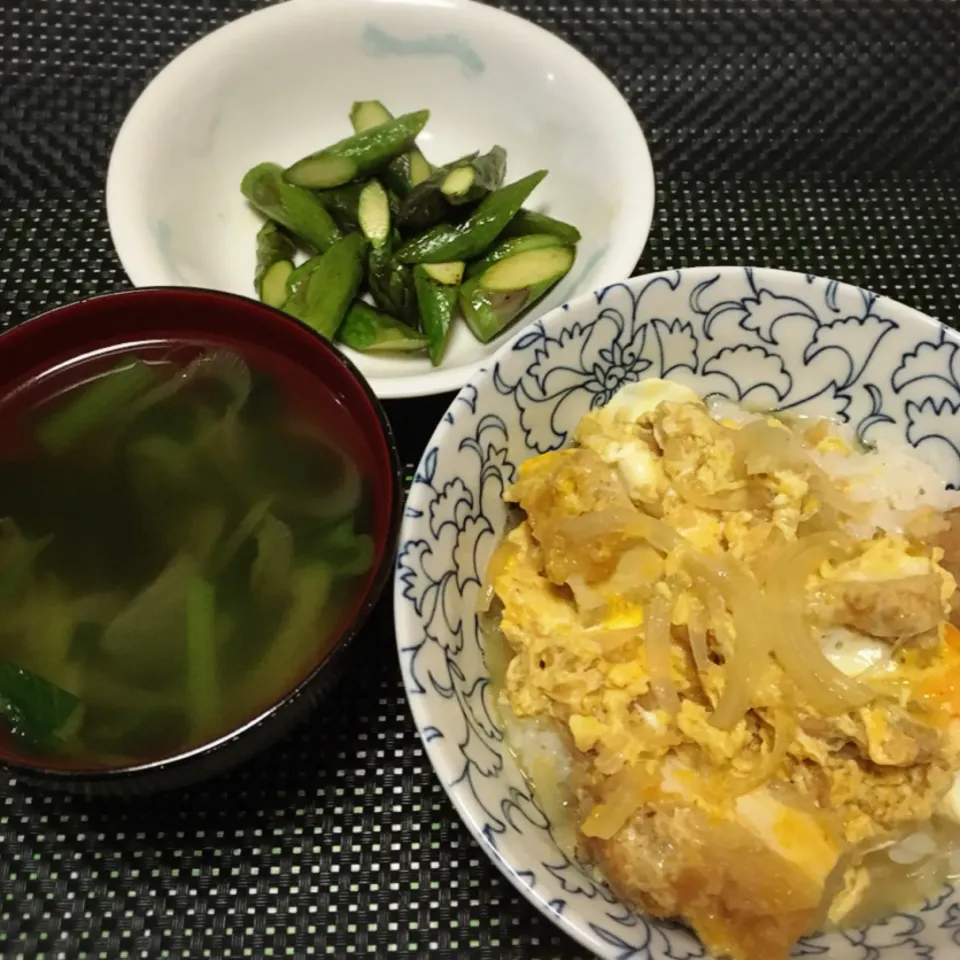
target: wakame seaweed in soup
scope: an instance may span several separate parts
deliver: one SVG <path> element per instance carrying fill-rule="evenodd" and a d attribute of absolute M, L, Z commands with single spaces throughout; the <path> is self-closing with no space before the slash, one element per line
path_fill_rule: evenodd
<path fill-rule="evenodd" d="M 369 455 L 341 404 L 293 364 L 207 345 L 177 342 L 112 352 L 76 362 L 24 385 L 0 409 L 0 724 L 32 751 L 79 766 L 113 766 L 160 757 L 217 738 L 280 699 L 321 659 L 364 592 L 373 561 L 368 492 Z"/>

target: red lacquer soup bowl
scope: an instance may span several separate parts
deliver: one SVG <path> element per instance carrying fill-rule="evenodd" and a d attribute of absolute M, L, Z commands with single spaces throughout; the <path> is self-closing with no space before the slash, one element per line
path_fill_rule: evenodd
<path fill-rule="evenodd" d="M 208 726 L 185 724 L 194 733 L 176 744 L 99 754 L 84 747 L 69 749 L 69 736 L 81 738 L 75 723 L 92 723 L 83 691 L 97 686 L 93 681 L 67 692 L 68 718 L 52 740 L 31 735 L 22 714 L 59 706 L 26 702 L 37 692 L 25 688 L 37 674 L 16 658 L 17 649 L 0 650 L 0 761 L 19 777 L 46 785 L 89 794 L 126 794 L 181 786 L 222 772 L 281 737 L 342 679 L 358 647 L 355 641 L 392 572 L 402 503 L 402 483 L 396 447 L 384 410 L 354 366 L 327 340 L 296 320 L 254 301 L 216 292 L 181 287 L 115 293 L 56 308 L 0 335 L 0 469 L 16 470 L 40 449 L 40 457 L 69 448 L 62 474 L 70 476 L 87 451 L 77 437 L 77 422 L 55 421 L 59 402 L 68 406 L 78 383 L 86 391 L 133 367 L 175 371 L 167 376 L 191 383 L 190 370 L 223 366 L 227 383 L 235 383 L 239 366 L 247 398 L 254 373 L 271 386 L 285 437 L 287 419 L 323 441 L 351 470 L 357 490 L 349 527 L 364 546 L 362 565 L 345 573 L 333 560 L 334 584 L 323 588 L 330 599 L 322 638 L 310 639 L 310 620 L 293 666 L 273 688 L 257 684 L 260 659 L 230 672 L 231 634 L 215 616 L 216 582 L 206 593 L 187 588 L 184 617 L 163 628 L 157 620 L 133 635 L 135 642 L 157 647 L 183 645 L 185 662 L 178 667 L 193 698 L 189 716 L 202 716 Z M 87 403 L 88 412 L 124 421 L 123 404 L 139 403 L 116 378 L 113 387 Z M 211 656 L 195 653 L 206 616 L 211 625 L 208 637 L 229 637 L 216 648 L 219 668 L 211 702 L 200 702 Z M 29 540 L 10 519 L 14 512 L 5 502 L 0 471 L 0 533 L 21 538 L 16 543 L 46 544 L 54 535 Z M 9 578 L 7 596 L 0 585 L 0 602 L 11 616 L 26 596 L 24 581 Z M 84 513 L 82 497 L 68 508 L 60 495 L 49 510 L 69 522 Z M 31 626 L 19 634 L 21 660 L 30 661 Z M 282 576 L 265 559 L 259 577 L 273 575 L 284 591 Z M 300 578 L 297 596 L 305 595 L 304 609 L 310 610 L 309 580 Z M 286 619 L 278 617 L 276 635 L 291 643 Z M 266 468 L 276 466 L 259 453 L 247 459 Z M 242 694 L 232 687 L 227 676 L 243 676 Z M 22 425 L 40 422 L 47 409 L 45 433 Z M 314 503 L 311 474 L 306 477 L 307 501 Z M 50 489 L 70 491 L 56 478 Z M 285 665 L 274 649 L 271 664 Z M 84 677 L 95 671 L 87 659 Z M 76 656 L 95 656 L 85 647 Z M 296 447 L 289 461 L 297 468 Z M 268 651 L 274 634 L 265 634 Z M 131 567 L 143 558 L 131 555 Z"/>

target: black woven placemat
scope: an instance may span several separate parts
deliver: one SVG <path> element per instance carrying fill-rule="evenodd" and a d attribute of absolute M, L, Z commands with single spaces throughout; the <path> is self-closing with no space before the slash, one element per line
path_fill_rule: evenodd
<path fill-rule="evenodd" d="M 38 793 L 0 774 L 0 954 L 4 957 L 229 957 L 373 955 L 569 958 L 583 954 L 519 898 L 470 839 L 435 780 L 410 721 L 399 678 L 387 608 L 366 631 L 367 663 L 300 733 L 229 777 L 180 794 L 124 805 L 93 804 Z M 659 173 L 656 220 L 642 270 L 702 263 L 751 263 L 800 269 L 851 281 L 906 301 L 949 322 L 960 317 L 956 262 L 960 239 L 960 6 L 950 0 L 700 0 L 569 0 L 506 5 L 558 32 L 594 59 L 624 90 L 645 126 Z M 187 44 L 260 3 L 243 0 L 32 0 L 0 11 L 0 329 L 51 305 L 126 285 L 107 233 L 102 190 L 111 143 L 123 116 L 148 78 Z M 407 465 L 412 465 L 447 401 L 438 399 L 390 407 Z"/>

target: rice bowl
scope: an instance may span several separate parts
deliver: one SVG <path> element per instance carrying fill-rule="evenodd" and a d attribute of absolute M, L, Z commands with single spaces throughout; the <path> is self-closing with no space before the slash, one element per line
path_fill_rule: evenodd
<path fill-rule="evenodd" d="M 601 957 L 641 950 L 658 959 L 702 951 L 689 931 L 630 909 L 637 896 L 616 897 L 569 839 L 570 793 L 564 793 L 570 758 L 553 737 L 559 728 L 527 723 L 535 714 L 515 720 L 498 703 L 498 675 L 512 655 L 485 640 L 476 617 L 488 561 L 513 522 L 503 494 L 523 478 L 523 462 L 571 447 L 584 414 L 615 404 L 619 390 L 641 381 L 666 380 L 711 401 L 711 411 L 733 429 L 734 412 L 712 398 L 726 398 L 754 419 L 757 411 L 787 419 L 832 420 L 809 455 L 809 474 L 831 479 L 851 505 L 844 537 L 869 539 L 943 536 L 942 514 L 957 507 L 958 439 L 953 414 L 960 404 L 960 386 L 951 372 L 956 336 L 907 308 L 851 287 L 799 275 L 729 268 L 691 270 L 639 278 L 570 305 L 521 333 L 485 375 L 463 389 L 426 451 L 408 501 L 395 594 L 398 638 L 408 695 L 429 754 L 458 809 L 491 857 L 538 907 Z M 800 948 L 854 959 L 867 943 L 879 958 L 911 944 L 949 950 L 953 888 L 934 883 L 926 901 L 859 932 L 846 927 L 818 935 L 804 922 Z M 905 823 L 888 863 L 919 865 L 934 852 L 929 838 Z M 942 569 L 943 596 L 914 624 L 941 642 L 954 588 L 951 571 Z M 956 766 L 952 759 L 938 766 L 938 785 L 925 795 L 933 805 L 948 802 Z M 878 644 L 903 650 L 905 637 L 891 634 L 852 650 L 853 660 L 876 656 Z M 830 446 L 841 441 L 858 447 L 856 469 Z M 561 790 L 531 790 L 538 765 Z M 642 907 L 669 917 L 684 916 L 683 907 L 668 910 L 643 900 Z M 599 460 L 616 461 L 617 451 L 594 446 Z M 584 741 L 573 756 L 574 765 L 595 748 Z M 627 469 L 626 480 L 643 481 L 640 467 Z M 702 703 L 707 729 L 716 701 Z M 929 549 L 929 572 L 945 557 Z M 704 931 L 715 947 L 738 954 Z M 944 857 L 942 879 L 956 870 Z M 550 488 L 563 492 L 563 483 L 555 477 Z"/>

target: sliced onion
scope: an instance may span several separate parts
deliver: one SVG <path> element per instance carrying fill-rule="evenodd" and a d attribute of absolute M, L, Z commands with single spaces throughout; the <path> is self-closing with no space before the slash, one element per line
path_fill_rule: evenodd
<path fill-rule="evenodd" d="M 688 543 L 667 524 L 635 509 L 623 508 L 612 508 L 574 516 L 563 516 L 554 521 L 541 539 L 541 543 L 553 536 L 563 536 L 574 542 L 617 535 L 646 540 L 659 551 L 666 554 Z"/>
<path fill-rule="evenodd" d="M 592 618 L 606 610 L 608 603 L 607 597 L 603 589 L 595 587 L 588 583 L 583 575 L 578 573 L 568 573 L 566 577 L 566 583 L 573 595 L 578 611 L 583 617 Z"/>
<path fill-rule="evenodd" d="M 146 394 L 131 406 L 130 414 L 135 415 L 172 396 L 188 384 L 200 379 L 213 379 L 225 383 L 233 394 L 234 398 L 229 413 L 236 413 L 242 407 L 249 395 L 251 384 L 250 372 L 247 366 L 237 355 L 225 350 L 218 349 L 206 352 L 189 363 L 173 376 Z"/>
<path fill-rule="evenodd" d="M 547 525 L 539 538 L 543 544 L 556 537 L 563 537 L 573 541 L 587 541 L 614 535 L 621 535 L 627 532 L 638 511 L 627 508 L 613 508 L 595 511 L 573 516 L 559 516 Z"/>
<path fill-rule="evenodd" d="M 863 518 L 867 505 L 854 503 L 841 492 L 827 474 L 812 459 L 794 432 L 784 427 L 775 427 L 761 419 L 750 423 L 734 433 L 734 442 L 738 460 L 745 463 L 748 475 L 771 474 L 783 469 L 798 470 L 807 474 L 811 485 L 821 500 L 837 511 L 854 518 Z"/>
<path fill-rule="evenodd" d="M 645 514 L 637 513 L 633 518 L 629 530 L 648 542 L 662 553 L 668 554 L 687 545 L 687 541 L 667 524 Z"/>
<path fill-rule="evenodd" d="M 602 801 L 594 806 L 581 825 L 581 831 L 587 838 L 610 839 L 625 826 L 634 815 L 648 800 L 656 782 L 645 769 L 634 767 L 627 767 L 607 779 L 603 784 L 600 790 Z"/>
<path fill-rule="evenodd" d="M 478 598 L 477 611 L 483 614 L 489 610 L 495 595 L 495 585 L 496 581 L 504 571 L 508 563 L 517 552 L 516 546 L 511 541 L 505 540 L 498 545 L 487 565 Z"/>
<path fill-rule="evenodd" d="M 762 492 L 753 486 L 709 494 L 698 480 L 680 476 L 671 479 L 672 486 L 684 501 L 696 508 L 724 512 L 762 509 L 766 504 Z"/>
<path fill-rule="evenodd" d="M 123 676 L 136 681 L 157 683 L 164 677 L 169 677 L 182 662 L 185 637 L 183 626 L 186 622 L 189 588 L 198 575 L 198 566 L 190 556 L 180 554 L 152 582 L 135 595 L 105 628 L 98 642 L 99 649 Z"/>
<path fill-rule="evenodd" d="M 734 441 L 737 461 L 743 463 L 748 475 L 770 474 L 796 463 L 797 458 L 790 442 L 794 437 L 788 429 L 770 426 L 763 418 L 746 424 L 735 434 Z"/>
<path fill-rule="evenodd" d="M 785 710 L 777 710 L 774 714 L 774 742 L 769 754 L 758 762 L 756 769 L 748 774 L 732 778 L 727 782 L 732 796 L 740 796 L 750 792 L 765 784 L 774 777 L 796 735 L 797 729 L 796 719 Z"/>
<path fill-rule="evenodd" d="M 726 655 L 723 690 L 710 721 L 721 729 L 732 729 L 750 710 L 773 655 L 810 704 L 826 715 L 856 709 L 873 698 L 873 691 L 862 682 L 845 676 L 825 656 L 806 622 L 806 581 L 824 561 L 842 557 L 853 541 L 839 530 L 825 531 L 776 548 L 770 554 L 771 564 L 758 566 L 757 580 L 745 564 L 731 557 L 708 557 L 696 551 L 689 542 L 667 524 L 639 511 L 619 508 L 555 520 L 550 531 L 575 541 L 615 536 L 644 539 L 661 553 L 675 555 L 691 577 L 694 589 L 710 612 L 710 623 Z M 679 697 L 670 673 L 671 634 L 669 605 L 663 598 L 655 598 L 647 607 L 646 642 L 652 688 L 661 707 L 674 715 L 679 710 Z M 786 462 L 795 462 L 795 447 L 802 449 L 793 434 L 758 421 L 738 433 L 751 429 L 743 454 L 750 470 L 773 469 L 772 455 L 757 444 L 772 436 L 774 454 L 781 454 Z M 702 625 L 691 625 L 687 633 L 698 669 L 705 670 L 709 659 Z M 725 635 L 727 610 L 733 622 L 734 636 Z"/>
<path fill-rule="evenodd" d="M 225 350 L 219 349 L 208 352 L 189 365 L 181 376 L 185 382 L 191 379 L 213 379 L 225 384 L 231 391 L 233 395 L 232 411 L 238 411 L 247 400 L 251 387 L 251 375 L 248 367 L 237 355 Z"/>
<path fill-rule="evenodd" d="M 651 681 L 651 687 L 660 707 L 671 716 L 676 716 L 680 708 L 679 695 L 671 674 L 672 642 L 670 623 L 670 603 L 664 598 L 656 594 L 649 605 L 646 616 L 646 658 Z"/>
<path fill-rule="evenodd" d="M 572 583 L 576 579 L 579 586 L 587 586 L 591 581 L 606 580 L 616 562 L 615 554 L 620 553 L 628 547 L 632 538 L 627 531 L 632 515 L 637 511 L 627 508 L 595 511 L 575 516 L 560 516 L 539 524 L 534 531 L 543 549 L 548 568 L 548 576 L 556 583 Z"/>
<path fill-rule="evenodd" d="M 113 620 L 123 608 L 126 598 L 122 592 L 108 592 L 104 591 L 79 597 L 70 604 L 70 609 L 73 617 L 78 621 L 88 621 L 101 624 L 106 624 Z"/>
<path fill-rule="evenodd" d="M 272 499 L 266 498 L 255 502 L 238 524 L 234 531 L 219 544 L 210 563 L 211 569 L 218 571 L 227 565 L 247 539 L 254 534 L 273 506 Z"/>
<path fill-rule="evenodd" d="M 681 556 L 694 580 L 695 588 L 708 594 L 711 589 L 720 594 L 734 621 L 733 655 L 727 659 L 724 673 L 725 681 L 723 691 L 710 722 L 721 729 L 730 729 L 745 716 L 769 662 L 771 644 L 770 637 L 776 620 L 758 586 L 741 563 L 731 558 L 708 558 L 687 549 Z"/>
<path fill-rule="evenodd" d="M 706 672 L 710 664 L 704 619 L 704 614 L 699 605 L 693 612 L 687 624 L 688 641 L 698 672 L 702 675 Z"/>
<path fill-rule="evenodd" d="M 35 560 L 53 539 L 53 535 L 48 535 L 41 538 L 31 539 L 24 535 L 13 518 L 0 516 L 0 593 L 11 584 L 22 583 L 22 578 L 29 573 Z M 17 588 L 15 585 L 12 593 L 16 593 Z"/>
<path fill-rule="evenodd" d="M 641 630 L 640 626 L 608 629 L 600 628 L 592 628 L 584 631 L 580 636 L 597 644 L 605 659 L 614 660 L 626 652 L 633 653 L 635 642 L 639 636 Z"/>
<path fill-rule="evenodd" d="M 537 532 L 548 562 L 548 575 L 555 583 L 568 583 L 574 590 L 578 605 L 583 609 L 595 608 L 598 601 L 606 602 L 590 585 L 598 581 L 605 581 L 604 591 L 610 588 L 611 579 L 626 554 L 642 540 L 649 540 L 654 549 L 666 554 L 677 543 L 683 542 L 669 526 L 630 507 L 596 511 L 576 516 L 559 517 Z M 633 593 L 629 588 L 622 592 Z"/>
<path fill-rule="evenodd" d="M 846 676 L 828 660 L 806 622 L 805 616 L 807 604 L 806 581 L 824 561 L 837 560 L 846 554 L 852 541 L 842 533 L 835 532 L 816 534 L 799 540 L 784 550 L 776 567 L 767 577 L 767 586 L 772 608 L 778 612 L 776 627 L 769 631 L 775 657 L 806 699 L 824 715 L 840 714 L 862 706 L 874 697 L 874 692 L 863 682 Z"/>
<path fill-rule="evenodd" d="M 334 488 L 317 495 L 287 495 L 282 499 L 285 506 L 317 519 L 332 521 L 346 517 L 358 507 L 363 495 L 363 479 L 354 461 L 343 453 L 330 447 L 330 452 L 339 459 L 341 467 L 339 482 Z"/>
<path fill-rule="evenodd" d="M 781 545 L 767 555 L 770 562 L 764 564 L 759 576 L 760 583 L 766 586 L 785 573 L 806 571 L 803 583 L 805 593 L 806 580 L 826 561 L 837 559 L 852 547 L 854 541 L 851 537 L 838 529 L 833 529 L 812 534 Z"/>
<path fill-rule="evenodd" d="M 294 540 L 289 527 L 268 512 L 263 518 L 256 532 L 257 554 L 251 570 L 251 586 L 253 591 L 270 599 L 281 598 L 287 593 L 294 578 Z"/>

